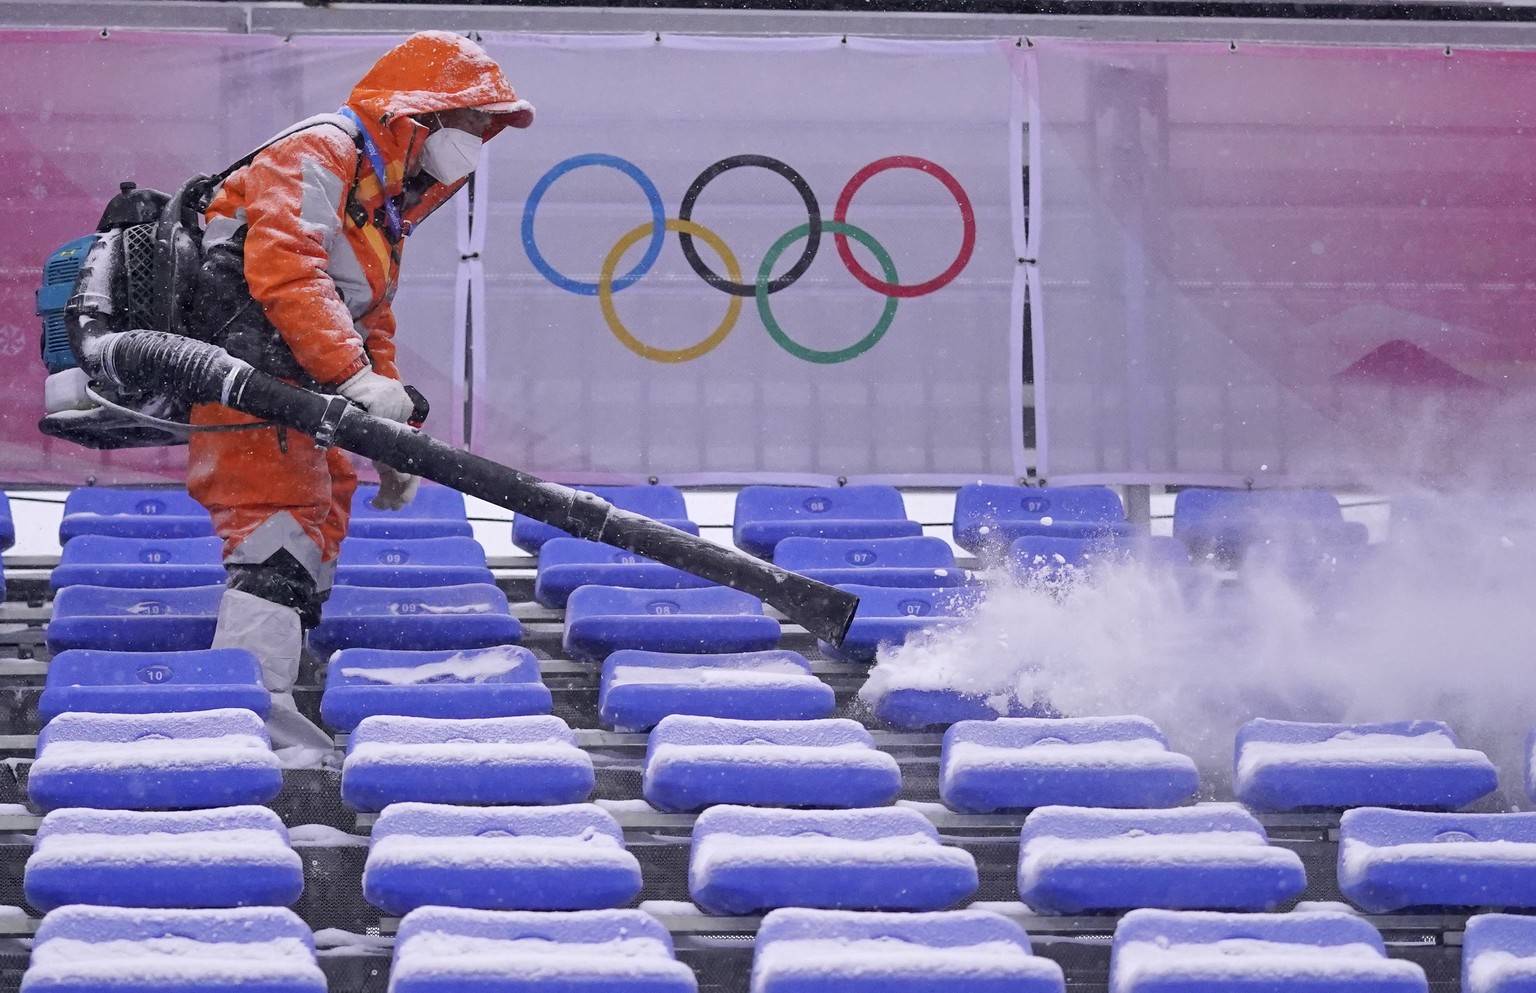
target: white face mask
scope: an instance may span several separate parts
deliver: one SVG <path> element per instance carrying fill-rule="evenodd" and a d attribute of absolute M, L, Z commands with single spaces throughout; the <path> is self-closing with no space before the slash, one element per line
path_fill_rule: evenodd
<path fill-rule="evenodd" d="M 422 168 L 434 178 L 443 183 L 453 183 L 467 176 L 476 166 L 482 144 L 482 138 L 468 132 L 454 128 L 443 127 L 433 132 L 426 138 L 421 159 Z"/>

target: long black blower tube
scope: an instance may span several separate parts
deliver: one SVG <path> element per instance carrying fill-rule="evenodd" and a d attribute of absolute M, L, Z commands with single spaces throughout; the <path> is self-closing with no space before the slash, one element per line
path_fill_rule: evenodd
<path fill-rule="evenodd" d="M 772 605 L 819 638 L 840 646 L 852 621 L 858 599 L 851 594 L 614 506 L 593 494 L 552 483 L 452 447 L 408 427 L 369 415 L 341 397 L 316 393 L 285 384 L 212 345 L 164 332 L 137 330 L 103 336 L 97 357 L 100 374 L 129 391 L 170 393 L 194 402 L 216 402 L 314 437 L 323 444 L 331 444 L 547 523 L 575 536 L 620 547 L 704 578 L 751 594 Z"/>

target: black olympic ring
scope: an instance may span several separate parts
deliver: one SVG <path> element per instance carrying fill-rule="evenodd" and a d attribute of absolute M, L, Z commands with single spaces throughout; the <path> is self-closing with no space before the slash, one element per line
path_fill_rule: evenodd
<path fill-rule="evenodd" d="M 785 178 L 802 198 L 808 214 L 808 232 L 805 246 L 800 256 L 785 274 L 767 283 L 766 293 L 772 294 L 793 285 L 812 264 L 818 251 L 822 227 L 822 219 L 816 198 L 808 183 L 798 171 L 778 159 L 758 154 L 742 154 L 719 160 L 708 167 L 696 177 L 680 201 L 678 217 L 685 222 L 691 221 L 696 200 L 710 181 L 728 170 L 745 167 L 761 167 L 776 173 Z M 684 255 L 693 270 L 711 286 L 736 296 L 753 297 L 757 292 L 756 286 L 732 281 L 716 274 L 702 259 L 696 249 L 692 235 L 680 231 L 678 237 Z"/>

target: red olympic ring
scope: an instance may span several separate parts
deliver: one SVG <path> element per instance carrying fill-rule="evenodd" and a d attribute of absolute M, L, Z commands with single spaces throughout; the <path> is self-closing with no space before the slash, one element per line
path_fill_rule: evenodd
<path fill-rule="evenodd" d="M 932 161 L 915 156 L 898 155 L 877 160 L 859 170 L 849 181 L 841 193 L 835 207 L 834 220 L 840 224 L 847 224 L 847 212 L 853 197 L 865 182 L 881 172 L 901 168 L 910 168 L 932 175 L 941 182 L 954 198 L 960 211 L 963 225 L 962 245 L 954 262 L 938 276 L 923 283 L 908 285 L 886 282 L 865 271 L 853 254 L 847 236 L 842 233 L 833 234 L 838 252 L 849 272 L 865 286 L 883 295 L 902 298 L 919 297 L 936 291 L 955 279 L 968 263 L 975 247 L 976 227 L 974 209 L 965 191 L 953 175 Z"/>

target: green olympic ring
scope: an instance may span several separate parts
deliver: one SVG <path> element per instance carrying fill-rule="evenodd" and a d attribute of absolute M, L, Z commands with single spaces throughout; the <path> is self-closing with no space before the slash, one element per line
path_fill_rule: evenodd
<path fill-rule="evenodd" d="M 808 362 L 831 365 L 851 360 L 873 347 L 886 333 L 894 319 L 898 304 L 897 296 L 887 296 L 887 303 L 877 322 L 864 338 L 845 348 L 833 351 L 811 349 L 791 339 L 780 326 L 771 311 L 769 294 L 772 267 L 784 251 L 795 242 L 809 236 L 809 223 L 793 228 L 772 245 L 763 258 L 756 278 L 755 295 L 760 319 L 773 340 L 788 353 Z M 871 234 L 846 222 L 823 220 L 821 226 L 823 231 L 852 237 L 867 247 L 875 256 L 883 271 L 886 283 L 894 285 L 899 281 L 892 258 Z"/>

